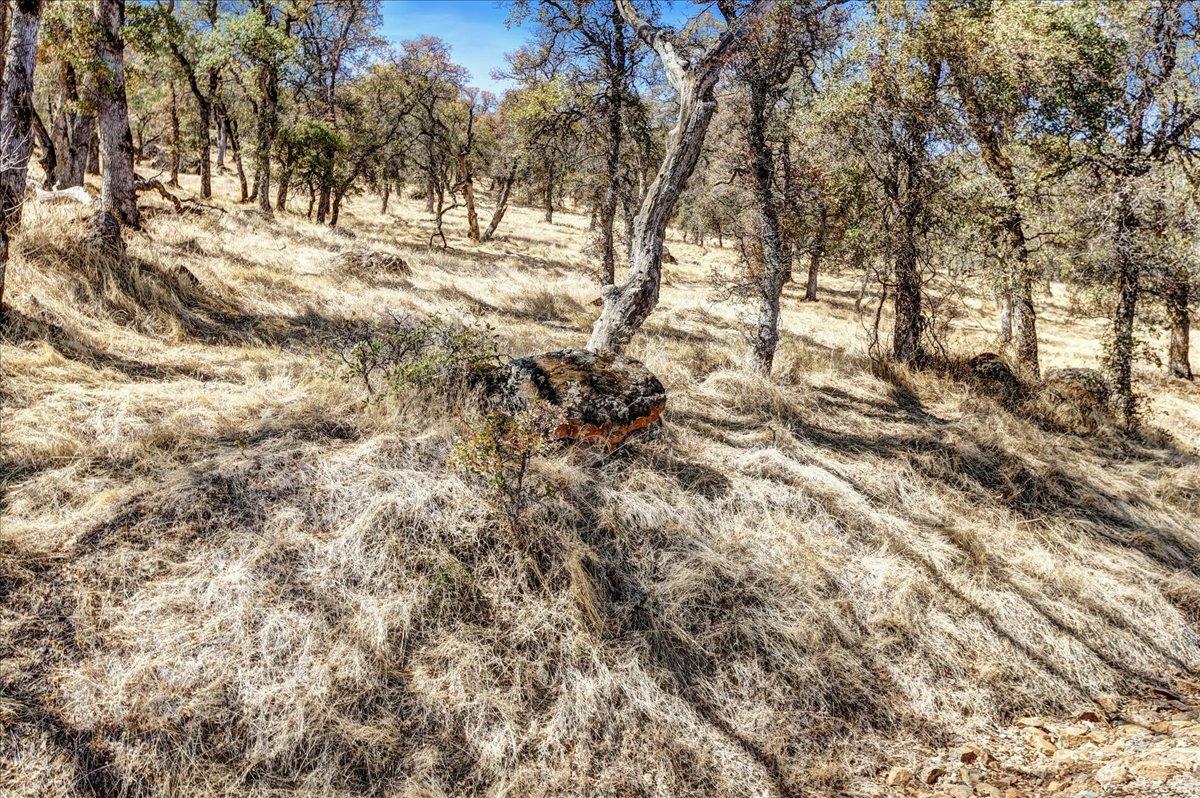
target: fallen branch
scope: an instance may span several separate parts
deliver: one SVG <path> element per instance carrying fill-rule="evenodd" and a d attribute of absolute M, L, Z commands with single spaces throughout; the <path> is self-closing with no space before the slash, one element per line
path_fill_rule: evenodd
<path fill-rule="evenodd" d="M 134 184 L 135 192 L 153 190 L 172 203 L 177 213 L 183 214 L 188 211 L 195 212 L 199 211 L 194 208 L 185 208 L 180 198 L 169 192 L 161 181 L 155 178 L 139 180 Z"/>
<path fill-rule="evenodd" d="M 86 206 L 92 205 L 94 200 L 81 185 L 65 189 L 47 190 L 32 184 L 35 198 L 40 202 L 52 204 L 63 202 L 77 202 Z"/>
<path fill-rule="evenodd" d="M 205 210 L 213 210 L 225 213 L 224 209 L 214 206 L 201 203 L 193 199 L 182 199 L 169 191 L 159 178 L 149 178 L 137 180 L 134 187 L 136 192 L 149 191 L 154 191 L 172 204 L 176 212 L 180 214 L 189 213 L 198 214 Z"/>

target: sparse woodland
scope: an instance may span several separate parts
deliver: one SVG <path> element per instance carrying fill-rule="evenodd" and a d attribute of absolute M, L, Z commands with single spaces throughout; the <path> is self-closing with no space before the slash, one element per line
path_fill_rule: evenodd
<path fill-rule="evenodd" d="M 527 38 L 496 73 L 511 89 L 481 91 L 436 29 L 384 38 L 381 0 L 0 0 L 0 796 L 1074 796 L 1200 795 L 1200 396 L 1190 347 L 1200 301 L 1200 4 L 1191 0 L 725 0 L 510 0 L 504 10 Z"/>

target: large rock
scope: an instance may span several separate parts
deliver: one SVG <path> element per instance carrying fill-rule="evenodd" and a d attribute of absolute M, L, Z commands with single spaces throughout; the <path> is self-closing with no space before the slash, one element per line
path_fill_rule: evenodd
<path fill-rule="evenodd" d="M 985 352 L 974 356 L 967 361 L 966 365 L 972 379 L 986 387 L 1006 406 L 1021 401 L 1027 393 L 1026 387 L 1013 371 L 1006 361 L 995 353 Z"/>
<path fill-rule="evenodd" d="M 659 380 L 639 361 L 619 355 L 594 353 L 586 350 L 569 349 L 511 360 L 488 377 L 485 384 L 485 393 L 490 406 L 512 412 L 517 412 L 540 400 L 560 408 L 564 421 L 549 433 L 552 438 L 605 443 L 610 447 L 617 446 L 632 434 L 658 422 L 666 406 L 665 389 Z"/>

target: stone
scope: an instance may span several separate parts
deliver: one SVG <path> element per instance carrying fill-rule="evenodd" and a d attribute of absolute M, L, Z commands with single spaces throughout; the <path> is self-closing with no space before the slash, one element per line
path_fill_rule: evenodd
<path fill-rule="evenodd" d="M 1101 787 L 1106 788 L 1111 786 L 1125 784 L 1128 780 L 1128 772 L 1123 762 L 1119 761 L 1111 761 L 1099 768 L 1096 772 L 1094 778 Z"/>
<path fill-rule="evenodd" d="M 487 404 L 494 409 L 515 413 L 528 408 L 535 402 L 544 402 L 561 412 L 561 420 L 549 433 L 550 439 L 601 443 L 611 448 L 618 446 L 630 436 L 658 424 L 666 406 L 666 392 L 661 382 L 639 361 L 621 355 L 569 349 L 510 360 L 484 377 L 484 394 Z"/>
<path fill-rule="evenodd" d="M 1004 359 L 992 352 L 984 352 L 969 359 L 966 365 L 972 379 L 1005 404 L 1012 404 L 1024 398 L 1027 394 L 1027 388 Z"/>
<path fill-rule="evenodd" d="M 920 774 L 920 781 L 926 784 L 930 785 L 934 784 L 947 774 L 947 770 L 943 767 L 935 764 L 931 764 L 923 768 Z"/>
<path fill-rule="evenodd" d="M 898 786 L 907 784 L 914 779 L 914 773 L 910 768 L 897 766 L 892 768 L 889 772 L 886 778 L 886 784 L 889 786 Z"/>

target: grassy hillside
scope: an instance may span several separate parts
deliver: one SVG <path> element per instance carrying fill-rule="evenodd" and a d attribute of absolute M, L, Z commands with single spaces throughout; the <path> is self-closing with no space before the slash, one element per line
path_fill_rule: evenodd
<path fill-rule="evenodd" d="M 288 215 L 269 221 L 233 203 L 199 216 L 156 215 L 120 261 L 95 254 L 73 207 L 30 206 L 10 276 L 10 314 L 0 339 L 4 498 L 0 528 L 0 793 L 19 795 L 512 795 L 713 796 L 882 793 L 888 767 L 1018 715 L 1067 713 L 1106 697 L 1180 690 L 1200 667 L 1200 388 L 1141 374 L 1154 399 L 1145 436 L 1061 434 L 1003 409 L 984 392 L 946 377 L 871 367 L 852 278 L 826 280 L 823 302 L 804 305 L 789 286 L 777 375 L 771 382 L 741 369 L 740 308 L 713 301 L 706 277 L 734 251 L 674 242 L 661 305 L 632 349 L 670 390 L 663 432 L 610 454 L 557 448 L 534 461 L 535 504 L 519 531 L 505 524 L 481 482 L 455 465 L 452 451 L 471 424 L 455 406 L 424 395 L 370 401 L 341 371 L 329 342 L 352 321 L 411 313 L 492 324 L 505 351 L 521 354 L 583 344 L 598 293 L 586 250 L 586 217 L 512 209 L 494 243 L 472 248 L 453 216 L 449 251 L 426 249 L 430 226 L 415 202 L 379 216 L 375 198 L 358 199 L 333 232 Z M 1096 366 L 1102 324 L 1066 324 L 1066 292 L 1057 285 L 1040 324 L 1047 364 Z M 965 353 L 985 349 L 991 325 L 986 301 L 971 299 L 955 344 Z M 409 275 L 356 269 L 343 253 L 363 246 L 403 256 Z"/>

